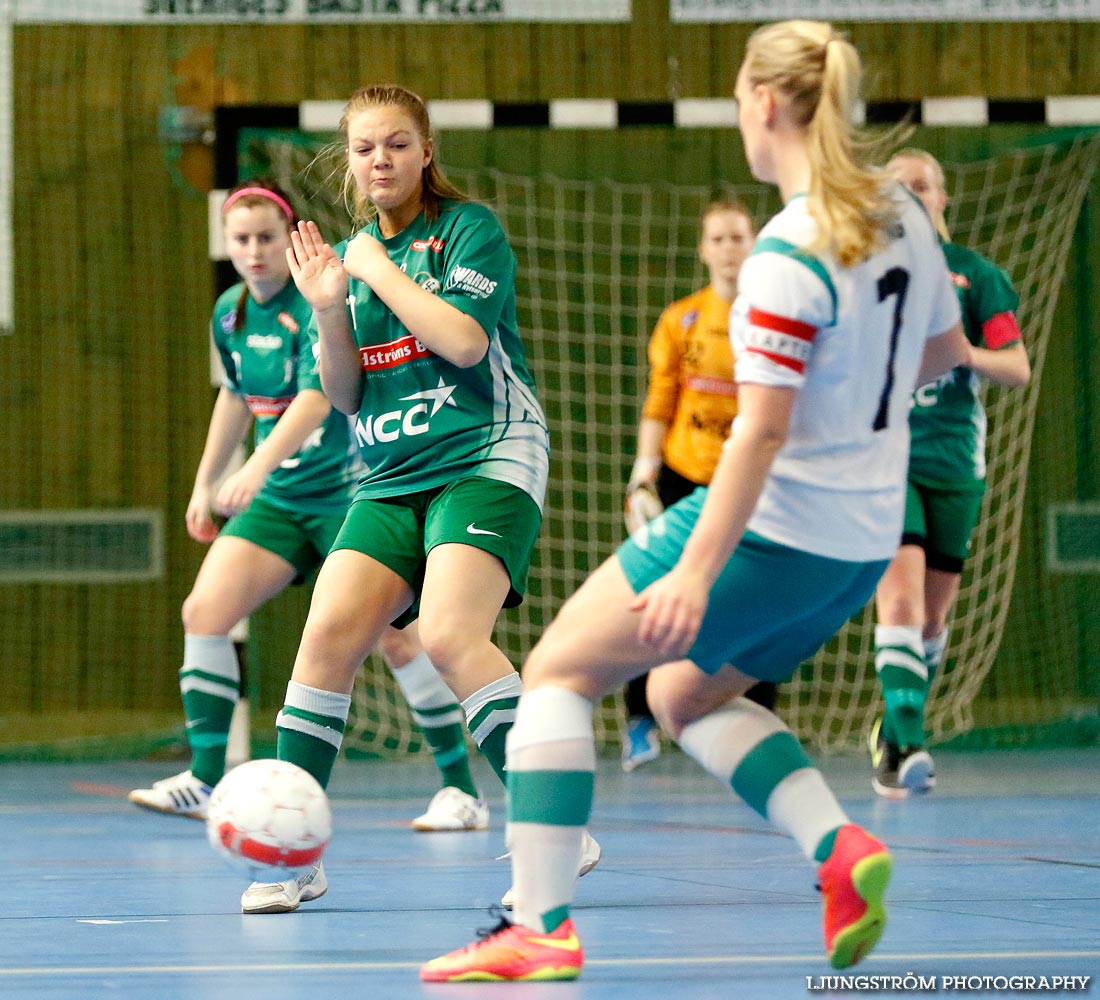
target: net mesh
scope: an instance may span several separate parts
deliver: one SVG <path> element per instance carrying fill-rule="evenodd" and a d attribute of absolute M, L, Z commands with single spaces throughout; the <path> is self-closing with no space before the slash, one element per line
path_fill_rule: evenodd
<path fill-rule="evenodd" d="M 501 618 L 496 639 L 517 664 L 561 603 L 622 539 L 622 486 L 631 459 L 645 377 L 645 347 L 652 324 L 664 305 L 706 280 L 695 250 L 699 212 L 713 197 L 737 197 L 761 220 L 779 206 L 760 185 L 684 186 L 510 175 L 496 170 L 448 170 L 457 184 L 498 211 L 519 258 L 518 304 L 529 357 L 551 425 L 553 452 L 546 516 L 525 605 Z M 1011 150 L 980 162 L 944 163 L 951 197 L 948 222 L 956 242 L 981 252 L 1008 271 L 1022 300 L 1018 316 L 1034 371 L 1025 390 L 987 390 L 989 484 L 952 627 L 947 663 L 930 692 L 927 721 L 933 742 L 963 735 L 976 725 L 975 707 L 1001 647 L 1017 566 L 1033 433 L 1055 310 L 1079 213 L 1096 163 L 1100 138 L 1086 137 Z M 876 711 L 872 608 L 868 607 L 783 688 L 779 711 L 802 741 L 826 752 L 860 744 Z M 349 235 L 350 219 L 335 189 L 340 169 L 323 153 L 321 140 L 301 134 L 255 133 L 244 143 L 246 162 L 275 174 L 332 241 Z M 382 663 L 373 657 L 358 685 L 345 744 L 351 752 L 409 752 L 421 742 Z M 1062 681 L 1037 680 L 1037 670 L 1008 670 L 1009 680 L 989 697 L 983 724 L 1054 719 L 1080 709 L 1081 692 L 1069 670 Z M 625 716 L 620 695 L 609 696 L 597 713 L 597 739 L 617 746 Z M 1046 648 L 1047 657 L 1076 661 L 1067 627 L 1064 650 Z M 1059 598 L 1038 593 L 1039 605 L 1057 609 Z"/>

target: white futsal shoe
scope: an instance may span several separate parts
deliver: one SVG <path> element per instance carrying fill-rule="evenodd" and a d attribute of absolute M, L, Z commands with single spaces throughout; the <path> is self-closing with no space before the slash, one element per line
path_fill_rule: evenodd
<path fill-rule="evenodd" d="M 292 912 L 298 909 L 300 903 L 314 900 L 322 896 L 327 892 L 328 886 L 322 863 L 318 863 L 296 878 L 282 882 L 268 883 L 253 882 L 242 895 L 241 902 L 242 913 L 251 914 Z"/>
<path fill-rule="evenodd" d="M 411 825 L 414 830 L 422 832 L 451 832 L 488 829 L 489 823 L 489 811 L 487 803 L 483 800 L 472 796 L 453 786 L 446 786 L 434 795 L 425 813 L 413 820 Z"/>
<path fill-rule="evenodd" d="M 583 834 L 581 863 L 578 872 L 578 878 L 585 875 L 598 865 L 602 855 L 602 848 L 586 829 Z M 501 899 L 501 906 L 507 910 L 512 910 L 514 902 L 514 887 L 511 887 Z M 501 858 L 508 858 L 510 854 L 505 854 Z"/>
<path fill-rule="evenodd" d="M 203 820 L 206 820 L 208 805 L 212 792 L 212 788 L 193 776 L 190 769 L 165 779 L 155 782 L 151 788 L 137 789 L 130 792 L 127 799 L 140 807 L 168 814 Z"/>

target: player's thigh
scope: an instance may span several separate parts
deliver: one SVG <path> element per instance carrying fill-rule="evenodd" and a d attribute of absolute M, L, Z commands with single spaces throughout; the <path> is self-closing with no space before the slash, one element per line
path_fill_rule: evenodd
<path fill-rule="evenodd" d="M 386 566 L 371 557 L 352 549 L 335 549 L 326 559 L 316 580 L 310 608 L 294 668 L 294 681 L 328 690 L 351 690 L 356 670 L 377 643 L 387 625 L 411 603 L 412 593 L 405 580 Z"/>
<path fill-rule="evenodd" d="M 429 651 L 438 644 L 489 640 L 510 586 L 510 581 L 504 565 L 496 555 L 467 544 L 446 543 L 434 547 L 427 556 L 418 623 L 421 640 Z"/>
<path fill-rule="evenodd" d="M 612 556 L 595 571 L 563 606 L 529 656 L 523 668 L 524 683 L 527 688 L 550 684 L 567 687 L 594 702 L 632 678 L 663 662 L 663 658 L 639 638 L 639 613 L 631 609 L 635 594 L 622 569 L 617 556 Z"/>
<path fill-rule="evenodd" d="M 211 545 L 196 577 L 195 582 L 183 608 L 184 627 L 190 633 L 200 635 L 226 635 L 235 624 L 288 586 L 297 576 L 296 568 L 281 556 L 253 542 L 240 537 L 220 535 Z"/>

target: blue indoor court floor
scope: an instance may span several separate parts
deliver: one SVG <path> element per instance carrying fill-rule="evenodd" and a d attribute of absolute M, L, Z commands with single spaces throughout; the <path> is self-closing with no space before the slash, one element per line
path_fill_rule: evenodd
<path fill-rule="evenodd" d="M 422 961 L 472 940 L 475 929 L 495 923 L 486 911 L 509 885 L 510 872 L 503 853 L 503 797 L 488 768 L 477 771 L 494 809 L 489 832 L 417 835 L 407 827 L 437 788 L 431 762 L 341 762 L 330 787 L 337 830 L 326 857 L 330 892 L 293 914 L 244 916 L 238 911 L 243 882 L 210 851 L 202 823 L 139 811 L 125 800 L 125 793 L 184 766 L 163 763 L 6 764 L 0 767 L 0 830 L 8 882 L 0 909 L 0 998 L 195 1000 L 356 997 L 365 1000 L 420 997 L 675 1000 L 840 996 L 854 991 L 829 987 L 813 871 L 794 846 L 675 751 L 629 776 L 612 759 L 601 761 L 592 829 L 605 850 L 601 866 L 579 883 L 575 917 L 588 957 L 581 980 L 572 984 L 420 985 L 416 972 Z M 864 757 L 826 758 L 821 765 L 852 817 L 888 842 L 896 858 L 886 933 L 876 952 L 851 974 L 936 978 L 936 995 L 1019 996 L 1019 991 L 947 988 L 957 977 L 1090 976 L 1087 996 L 1100 994 L 1100 749 L 938 753 L 939 789 L 925 797 L 898 803 L 876 799 Z"/>

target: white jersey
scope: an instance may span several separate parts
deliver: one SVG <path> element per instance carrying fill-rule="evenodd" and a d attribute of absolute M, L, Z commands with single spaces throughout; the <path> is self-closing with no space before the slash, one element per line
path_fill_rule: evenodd
<path fill-rule="evenodd" d="M 889 559 L 896 553 L 902 533 L 909 440 L 909 408 L 927 339 L 947 332 L 960 318 L 958 302 L 936 234 L 922 206 L 899 186 L 895 194 L 899 214 L 884 248 L 856 267 L 842 268 L 828 253 L 809 253 L 818 229 L 801 195 L 791 200 L 762 230 L 751 255 L 740 271 L 738 297 L 730 313 L 737 382 L 797 388 L 788 437 L 773 464 L 748 529 L 766 538 L 811 553 L 849 561 Z"/>

